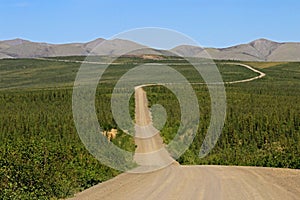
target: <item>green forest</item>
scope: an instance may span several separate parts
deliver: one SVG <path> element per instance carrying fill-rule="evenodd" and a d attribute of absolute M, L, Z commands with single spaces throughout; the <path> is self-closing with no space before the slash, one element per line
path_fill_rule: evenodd
<path fill-rule="evenodd" d="M 2 59 L 0 63 L 0 199 L 56 199 L 65 198 L 94 185 L 107 180 L 121 173 L 113 169 L 103 165 L 86 150 L 77 134 L 73 119 L 72 108 L 72 88 L 80 63 L 30 59 Z M 227 99 L 227 111 L 225 125 L 217 144 L 207 157 L 200 159 L 198 155 L 207 130 L 210 117 L 210 99 L 206 85 L 192 85 L 199 101 L 200 125 L 193 143 L 189 148 L 178 160 L 179 164 L 186 165 L 211 164 L 216 165 L 240 165 L 291 168 L 300 169 L 300 63 L 293 62 L 287 63 L 270 63 L 248 62 L 247 64 L 267 74 L 264 78 L 245 83 L 231 84 L 225 84 Z M 110 99 L 115 84 L 122 75 L 138 64 L 150 62 L 172 63 L 172 67 L 181 73 L 191 82 L 202 80 L 200 76 L 195 76 L 194 69 L 187 63 L 178 59 L 168 57 L 160 61 L 145 60 L 140 58 L 125 58 L 120 59 L 106 70 L 98 86 L 96 96 L 96 107 L 98 119 L 104 130 L 118 129 L 112 116 Z M 164 142 L 168 144 L 176 134 L 180 119 L 180 109 L 178 101 L 173 93 L 164 87 L 160 86 L 145 87 L 150 105 L 159 104 L 163 105 L 167 113 L 167 121 L 161 132 Z M 234 81 L 253 77 L 257 74 L 240 66 L 226 64 L 228 61 L 216 61 L 224 81 Z M 116 138 L 112 139 L 113 143 L 124 149 L 134 152 L 135 145 L 132 137 L 119 130 Z M 134 115 L 134 102 L 132 98 L 130 103 L 132 115 Z M 73 57 L 69 60 L 83 60 L 83 57 Z"/>

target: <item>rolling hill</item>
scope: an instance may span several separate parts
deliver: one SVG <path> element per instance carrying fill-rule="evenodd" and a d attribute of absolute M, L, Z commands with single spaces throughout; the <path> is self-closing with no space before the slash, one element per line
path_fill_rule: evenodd
<path fill-rule="evenodd" d="M 113 56 L 125 54 L 157 54 L 172 55 L 170 52 L 183 56 L 194 57 L 209 57 L 220 60 L 232 60 L 255 61 L 300 61 L 300 43 L 294 43 L 290 42 L 286 43 L 280 43 L 264 39 L 259 39 L 246 44 L 242 44 L 226 48 L 203 48 L 195 46 L 185 45 L 181 45 L 169 50 L 169 52 L 150 48 L 140 44 L 127 40 L 119 39 L 107 40 L 99 38 L 90 42 L 84 43 L 53 44 L 32 42 L 27 40 L 19 39 L 0 41 L 0 58 L 27 58 L 44 57 L 67 56 L 81 55 L 83 56 L 91 54 L 94 55 L 100 55 Z M 98 44 L 103 43 L 101 46 Z"/>

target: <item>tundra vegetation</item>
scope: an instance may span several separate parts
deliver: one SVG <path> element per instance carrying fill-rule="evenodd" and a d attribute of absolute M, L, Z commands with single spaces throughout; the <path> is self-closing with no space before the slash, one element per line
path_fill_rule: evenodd
<path fill-rule="evenodd" d="M 55 199 L 64 198 L 82 190 L 109 179 L 121 173 L 102 164 L 93 157 L 85 148 L 76 132 L 72 112 L 72 85 L 81 63 L 30 59 L 5 59 L 0 61 L 0 199 Z M 179 164 L 188 165 L 213 164 L 218 165 L 241 165 L 292 168 L 300 168 L 300 63 L 269 63 L 247 63 L 267 74 L 265 77 L 251 82 L 225 85 L 227 94 L 227 114 L 224 128 L 216 146 L 207 157 L 202 159 L 198 157 L 199 151 L 207 130 L 210 118 L 210 99 L 206 85 L 192 85 L 198 98 L 200 113 L 200 125 L 196 136 L 190 147 L 178 160 Z M 201 77 L 197 76 L 194 69 L 183 61 L 172 57 L 154 61 L 131 57 L 123 57 L 118 60 L 118 64 L 113 65 L 108 68 L 98 86 L 96 97 L 96 108 L 99 121 L 105 131 L 109 131 L 113 128 L 118 130 L 116 137 L 110 138 L 112 142 L 121 148 L 134 152 L 135 147 L 133 138 L 119 130 L 112 117 L 110 100 L 114 85 L 121 76 L 138 64 L 148 62 L 172 63 L 172 67 L 182 73 L 190 82 L 201 81 Z M 180 109 L 178 101 L 172 92 L 161 86 L 145 87 L 149 101 L 149 105 L 160 104 L 164 106 L 168 117 L 166 123 L 161 132 L 165 143 L 169 143 L 176 133 L 180 123 Z M 242 67 L 228 64 L 224 61 L 216 61 L 224 81 L 232 81 L 254 77 L 255 73 Z M 131 115 L 134 116 L 134 98 L 130 102 Z M 60 58 L 60 59 L 83 60 L 83 57 Z"/>

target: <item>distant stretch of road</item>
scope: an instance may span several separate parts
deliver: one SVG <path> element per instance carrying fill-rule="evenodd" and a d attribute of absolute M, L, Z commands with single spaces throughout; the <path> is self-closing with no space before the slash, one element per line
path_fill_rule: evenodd
<path fill-rule="evenodd" d="M 249 82 L 258 79 L 262 78 L 267 75 L 266 74 L 250 66 L 245 64 L 232 62 L 233 63 L 223 63 L 225 64 L 241 66 L 246 68 L 258 74 L 259 75 L 251 78 L 240 80 L 233 81 L 221 83 L 214 83 L 217 84 L 234 84 L 238 83 Z M 61 59 L 43 58 L 35 58 L 38 60 L 43 60 L 60 62 L 64 62 L 68 63 L 72 62 L 72 63 L 91 64 L 107 64 L 109 63 L 101 62 L 95 62 L 83 61 L 69 60 Z M 145 84 L 137 87 L 143 87 L 147 86 L 156 85 L 154 84 Z M 201 84 L 205 84 L 207 83 L 200 82 L 198 83 L 190 83 L 193 85 Z M 167 64 L 174 65 L 180 65 L 180 63 L 169 63 Z M 119 64 L 121 63 L 111 63 L 115 65 Z M 172 84 L 171 82 L 170 84 Z"/>
<path fill-rule="evenodd" d="M 144 173 L 124 173 L 106 182 L 99 184 L 80 193 L 76 194 L 73 200 L 92 200 L 94 199 L 105 200 L 195 200 L 201 199 L 208 200 L 217 200 L 221 199 L 230 200 L 272 200 L 282 200 L 299 199 L 300 195 L 300 170 L 253 167 L 219 166 L 181 166 L 164 151 L 164 145 L 158 131 L 151 127 L 151 117 L 148 109 L 146 93 L 140 86 L 135 89 L 136 133 L 137 137 L 135 140 L 137 147 L 134 158 L 139 165 L 146 168 L 152 165 L 163 165 L 167 163 L 168 166 L 152 172 Z"/>
<path fill-rule="evenodd" d="M 240 63 L 226 63 L 224 64 L 236 65 L 244 67 L 254 72 L 259 74 L 259 75 L 255 77 L 242 80 L 233 81 L 229 82 L 225 82 L 225 83 L 230 84 L 240 83 L 253 81 L 254 80 L 262 78 L 265 76 L 266 76 L 266 74 L 248 65 Z"/>

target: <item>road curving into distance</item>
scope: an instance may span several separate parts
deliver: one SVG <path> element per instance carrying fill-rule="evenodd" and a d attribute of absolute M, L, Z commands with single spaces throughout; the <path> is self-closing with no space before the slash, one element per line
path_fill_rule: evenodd
<path fill-rule="evenodd" d="M 230 84 L 240 83 L 253 81 L 254 80 L 262 78 L 265 76 L 266 76 L 266 74 L 248 65 L 240 63 L 223 63 L 225 64 L 236 65 L 244 67 L 254 72 L 259 74 L 258 76 L 242 80 L 233 81 L 229 82 L 225 82 L 225 83 Z"/>
<path fill-rule="evenodd" d="M 101 183 L 75 195 L 71 200 L 91 200 L 95 199 L 104 200 L 177 200 L 195 199 L 214 200 L 223 199 L 227 200 L 235 199 L 280 200 L 300 199 L 300 170 L 268 168 L 256 167 L 220 166 L 208 166 L 204 165 L 198 166 L 184 166 L 180 165 L 170 156 L 164 147 L 163 141 L 158 131 L 152 125 L 151 113 L 149 112 L 147 98 L 143 87 L 154 84 L 145 85 L 135 87 L 135 107 L 136 133 L 135 142 L 137 146 L 134 157 L 135 161 L 141 166 L 134 171 L 124 173 L 108 181 Z M 229 82 L 225 82 L 225 84 L 232 84 L 252 81 L 258 79 L 263 78 L 265 74 L 247 65 L 239 63 L 226 63 L 245 67 L 254 72 L 258 73 L 258 76 L 248 79 Z M 153 166 L 167 166 L 152 171 L 151 170 Z M 151 172 L 144 173 L 149 168 Z M 205 84 L 203 83 L 191 83 L 194 84 Z M 63 62 L 70 62 L 63 60 L 59 60 Z"/>
<path fill-rule="evenodd" d="M 240 63 L 230 62 L 232 63 L 224 62 L 223 64 L 235 65 L 244 67 L 258 74 L 259 75 L 251 78 L 240 80 L 226 82 L 218 83 L 210 83 L 213 84 L 232 84 L 248 82 L 258 79 L 262 78 L 267 75 L 266 74 L 248 65 Z M 61 59 L 43 58 L 36 58 L 36 60 L 54 61 L 57 62 L 73 63 L 90 64 L 107 64 L 109 63 L 101 62 L 97 62 L 83 61 L 71 60 Z M 157 85 L 155 84 L 144 84 L 136 87 L 143 87 Z M 190 83 L 193 85 L 203 85 L 207 83 L 200 82 L 198 83 Z M 112 63 L 109 65 L 117 65 L 121 63 L 119 63 Z M 179 65 L 181 64 L 175 63 L 170 63 L 168 64 L 174 64 Z M 172 84 L 174 83 L 169 83 Z"/>
<path fill-rule="evenodd" d="M 140 155 L 133 157 L 143 168 L 153 164 L 161 165 L 161 160 L 168 162 L 168 166 L 161 169 L 146 173 L 124 173 L 106 182 L 97 185 L 75 195 L 71 200 L 91 200 L 95 199 L 104 200 L 180 200 L 192 199 L 217 200 L 221 199 L 230 200 L 252 199 L 261 200 L 282 200 L 299 199 L 300 195 L 300 170 L 253 167 L 221 166 L 184 166 L 180 165 L 168 155 L 164 150 L 164 145 L 158 131 L 155 133 L 151 128 L 148 134 L 137 129 L 136 130 L 138 136 L 135 140 L 137 148 L 135 153 Z M 140 86 L 135 89 L 135 109 L 137 126 L 151 126 L 151 115 L 148 109 L 146 94 Z M 163 150 L 154 157 L 149 156 L 153 152 L 158 152 L 158 150 Z"/>

